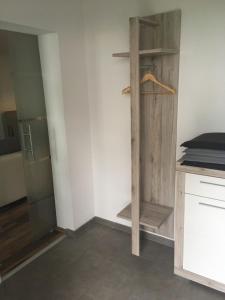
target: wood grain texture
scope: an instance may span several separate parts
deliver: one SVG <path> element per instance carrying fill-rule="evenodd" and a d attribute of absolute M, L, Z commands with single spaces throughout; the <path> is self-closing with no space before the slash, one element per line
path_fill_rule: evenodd
<path fill-rule="evenodd" d="M 32 235 L 31 226 L 29 216 L 29 205 L 25 199 L 16 203 L 0 210 L 0 263 L 13 256 L 22 249 L 30 243 L 31 243 Z"/>
<path fill-rule="evenodd" d="M 155 56 L 166 55 L 170 55 L 178 53 L 178 50 L 176 49 L 171 49 L 155 48 L 157 49 L 153 49 L 139 50 L 139 55 L 144 57 L 147 56 Z M 120 53 L 115 53 L 111 55 L 114 57 L 119 57 L 123 58 L 128 57 L 128 58 L 130 57 L 130 53 L 128 52 L 122 52 Z"/>
<path fill-rule="evenodd" d="M 27 260 L 36 255 L 45 248 L 55 241 L 65 236 L 64 230 L 60 228 L 56 228 L 55 230 L 47 234 L 46 236 L 39 240 L 33 243 L 31 243 L 27 245 L 23 248 L 18 251 L 12 256 L 11 255 L 8 259 L 4 260 L 0 266 L 0 274 L 3 278 L 5 276 L 11 271 Z"/>
<path fill-rule="evenodd" d="M 141 172 L 141 200 L 174 208 L 175 192 L 176 145 L 177 113 L 177 93 L 174 95 L 159 95 L 141 94 Z M 141 51 L 148 49 L 175 49 L 179 50 L 180 42 L 180 35 L 181 11 L 170 12 L 149 17 L 161 25 L 153 29 L 148 26 L 141 26 L 141 41 L 140 43 Z M 154 67 L 152 71 L 161 82 L 165 82 L 170 86 L 174 87 L 177 92 L 178 88 L 179 66 L 179 53 L 172 55 L 166 55 L 150 57 L 142 57 L 142 65 L 152 63 Z M 174 225 L 173 214 L 169 218 L 156 232 L 163 236 L 170 238 L 174 238 Z M 159 89 L 154 83 L 145 84 L 144 91 Z"/>
<path fill-rule="evenodd" d="M 128 52 L 121 52 L 117 53 L 113 53 L 112 56 L 113 57 L 130 58 L 128 57 L 130 57 L 130 53 Z"/>
<path fill-rule="evenodd" d="M 152 27 L 153 25 L 153 27 L 158 26 L 159 26 L 159 23 L 156 22 L 148 18 L 149 19 L 140 17 L 138 19 L 141 25 L 147 25 Z"/>
<path fill-rule="evenodd" d="M 132 207 L 131 211 L 132 223 L 132 254 L 138 256 L 139 256 L 140 252 L 140 226 L 139 222 L 140 214 L 140 84 L 139 49 L 140 30 L 140 26 L 138 18 L 131 18 L 130 21 L 130 70 L 131 92 L 131 140 L 132 162 Z"/>
<path fill-rule="evenodd" d="M 202 168 L 198 167 L 181 165 L 180 162 L 177 162 L 176 169 L 177 171 L 187 173 L 200 175 L 221 178 L 225 179 L 225 171 L 210 169 Z"/>
<path fill-rule="evenodd" d="M 180 172 L 176 172 L 176 190 L 175 211 L 175 258 L 174 262 L 175 268 L 179 268 L 179 269 L 183 268 L 183 249 L 184 229 L 184 223 L 185 203 L 185 173 Z"/>
<path fill-rule="evenodd" d="M 142 202 L 142 204 L 140 212 L 140 225 L 146 226 L 147 228 L 151 228 L 154 230 L 158 229 L 165 221 L 173 211 L 173 208 L 158 205 L 147 202 Z M 130 204 L 124 208 L 118 215 L 118 217 L 128 220 L 131 220 L 131 204 Z"/>

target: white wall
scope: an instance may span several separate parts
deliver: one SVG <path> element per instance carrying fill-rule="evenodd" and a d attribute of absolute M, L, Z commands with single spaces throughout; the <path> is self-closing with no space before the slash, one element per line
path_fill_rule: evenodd
<path fill-rule="evenodd" d="M 122 222 L 115 214 L 131 200 L 130 121 L 130 98 L 121 94 L 121 89 L 129 83 L 129 62 L 125 59 L 112 58 L 111 53 L 128 49 L 129 41 L 128 19 L 132 16 L 142 16 L 181 8 L 183 13 L 182 22 L 178 125 L 178 145 L 184 140 L 206 131 L 225 130 L 224 108 L 225 87 L 224 83 L 225 73 L 225 43 L 224 34 L 225 20 L 224 16 L 225 4 L 224 0 L 112 0 L 38 0 L 16 0 L 0 1 L 0 28 L 4 27 L 1 21 L 32 27 L 29 32 L 57 32 L 57 49 L 53 47 L 54 42 L 49 40 L 49 36 L 42 37 L 42 66 L 44 61 L 46 75 L 53 71 L 52 66 L 48 67 L 45 58 L 52 53 L 53 60 L 59 58 L 57 70 L 61 69 L 62 87 L 58 91 L 57 104 L 63 108 L 56 111 L 60 121 L 55 128 L 53 118 L 50 136 L 54 136 L 54 131 L 60 145 L 58 155 L 60 154 L 58 169 L 63 165 L 62 180 L 60 184 L 64 187 L 58 195 L 62 206 L 58 211 L 58 217 L 61 226 L 75 229 L 95 215 L 114 221 Z M 47 76 L 46 82 L 54 85 L 50 79 L 58 81 L 60 73 Z M 65 127 L 60 133 L 55 129 L 64 122 Z M 48 101 L 53 101 L 52 93 Z M 54 148 L 54 138 L 51 146 Z M 94 212 L 93 193 L 95 202 Z M 83 10 L 83 17 L 81 11 L 81 5 Z M 66 146 L 62 145 L 66 140 Z"/>
<path fill-rule="evenodd" d="M 121 89 L 129 83 L 129 63 L 127 59 L 112 58 L 112 53 L 129 50 L 129 34 L 128 19 L 132 16 L 143 16 L 180 8 L 182 9 L 182 24 L 179 94 L 178 133 L 178 157 L 180 154 L 179 145 L 184 141 L 206 131 L 225 131 L 224 113 L 225 109 L 225 41 L 224 36 L 225 20 L 224 16 L 225 6 L 225 1 L 221 0 L 115 0 L 83 0 L 83 8 L 85 20 L 86 64 L 88 79 L 88 88 L 91 111 L 91 117 L 93 152 L 95 211 L 97 216 L 114 221 L 125 223 L 115 216 L 131 200 L 130 122 L 130 100 L 128 96 L 121 96 Z"/>
<path fill-rule="evenodd" d="M 57 151 L 59 161 L 58 170 L 60 163 L 63 167 L 60 180 L 62 189 L 58 195 L 61 203 L 57 205 L 61 207 L 57 213 L 58 215 L 59 225 L 68 228 L 75 229 L 87 221 L 94 216 L 94 211 L 92 181 L 91 146 L 89 116 L 89 110 L 85 75 L 84 52 L 83 27 L 81 9 L 81 0 L 69 0 L 65 1 L 57 0 L 7 0 L 9 1 L 0 0 L 0 28 L 10 28 L 10 24 L 4 24 L 7 22 L 29 27 L 20 30 L 33 33 L 36 32 L 54 32 L 58 34 L 59 52 L 61 64 L 62 91 L 55 86 L 58 92 L 56 105 L 62 106 L 61 115 L 59 109 L 56 113 L 60 120 L 58 124 L 54 123 L 55 119 L 51 115 L 51 132 L 55 132 L 55 136 L 59 143 L 68 143 L 64 146 L 60 144 Z M 56 58 L 58 49 L 48 45 L 51 41 L 44 39 L 40 48 L 42 49 L 42 67 L 45 55 L 49 55 L 48 51 L 50 46 L 54 62 L 54 55 Z M 63 124 L 65 119 L 65 129 L 57 130 L 59 124 Z M 45 72 L 49 73 L 52 69 L 46 65 Z M 51 79 L 57 83 L 57 74 Z M 49 133 L 52 139 L 53 134 Z M 51 146 L 54 146 L 54 140 Z"/>

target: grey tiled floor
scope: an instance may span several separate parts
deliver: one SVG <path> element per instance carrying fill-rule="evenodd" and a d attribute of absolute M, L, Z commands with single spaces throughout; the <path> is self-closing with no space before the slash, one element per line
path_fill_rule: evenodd
<path fill-rule="evenodd" d="M 112 229 L 103 225 L 93 223 L 88 228 L 65 239 L 52 249 L 6 281 L 0 287 L 0 300 L 67 300 L 71 299 L 78 300 L 193 300 L 225 300 L 225 295 L 173 275 L 173 249 L 155 243 L 150 241 L 144 241 L 142 256 L 139 258 L 131 256 L 130 251 L 130 236 L 126 233 Z"/>

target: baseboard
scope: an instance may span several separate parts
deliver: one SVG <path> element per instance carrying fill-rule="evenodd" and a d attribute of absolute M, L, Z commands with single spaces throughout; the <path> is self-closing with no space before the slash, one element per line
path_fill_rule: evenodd
<path fill-rule="evenodd" d="M 148 232 L 142 230 L 141 233 L 141 238 L 143 238 L 169 247 L 174 248 L 174 241 L 158 235 Z M 98 217 L 94 217 L 90 222 L 94 222 L 107 226 L 111 228 L 125 232 L 129 234 L 131 234 L 131 228 L 128 226 L 127 226 L 120 224 Z M 86 225 L 85 223 L 84 227 Z"/>
<path fill-rule="evenodd" d="M 64 231 L 67 237 L 70 238 L 79 238 L 80 234 L 81 236 L 83 232 L 87 231 L 92 228 L 94 223 L 95 223 L 95 218 L 90 219 L 88 222 L 87 222 L 77 229 L 76 230 L 66 229 Z"/>
<path fill-rule="evenodd" d="M 225 293 L 225 284 L 218 282 L 215 281 L 199 275 L 193 273 L 185 270 L 183 269 L 175 268 L 173 273 L 179 276 L 192 281 L 216 290 L 221 292 Z"/>
<path fill-rule="evenodd" d="M 131 227 L 127 226 L 111 221 L 98 217 L 94 217 L 75 231 L 69 230 L 70 229 L 64 230 L 65 235 L 69 238 L 79 238 L 84 232 L 89 230 L 93 228 L 93 224 L 100 224 L 109 227 L 113 229 L 122 231 L 128 234 L 131 234 Z M 22 263 L 17 267 L 11 271 L 6 275 L 4 277 L 0 277 L 0 283 L 10 277 L 21 269 L 32 261 L 34 260 L 42 254 L 47 251 L 61 241 L 65 236 L 61 238 L 60 238 L 53 242 L 33 256 Z M 174 247 L 174 241 L 148 232 L 142 231 L 141 234 L 141 238 L 142 238 L 170 247 Z"/>

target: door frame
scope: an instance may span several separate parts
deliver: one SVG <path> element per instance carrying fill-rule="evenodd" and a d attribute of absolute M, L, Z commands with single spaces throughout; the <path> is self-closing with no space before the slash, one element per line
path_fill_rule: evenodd
<path fill-rule="evenodd" d="M 61 69 L 59 40 L 57 33 L 44 30 L 2 21 L 0 21 L 0 30 L 14 31 L 29 34 L 37 35 L 38 39 L 43 81 L 47 116 L 49 136 L 50 147 L 52 167 L 55 199 L 57 222 L 58 227 L 67 228 L 73 230 L 75 229 L 74 222 L 72 194 L 69 165 L 68 146 L 66 135 L 66 130 L 64 110 L 64 106 L 63 89 Z"/>

